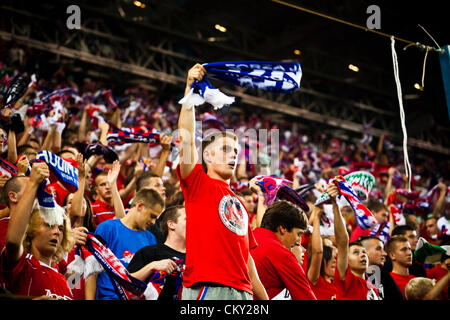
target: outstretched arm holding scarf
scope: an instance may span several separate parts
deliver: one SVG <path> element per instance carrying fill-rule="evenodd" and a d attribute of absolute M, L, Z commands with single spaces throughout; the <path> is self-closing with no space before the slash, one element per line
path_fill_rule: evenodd
<path fill-rule="evenodd" d="M 38 189 L 44 179 L 49 178 L 50 174 L 47 164 L 43 163 L 34 163 L 31 171 L 30 176 L 22 196 L 17 205 L 11 212 L 6 237 L 6 244 L 5 248 L 6 252 L 6 262 L 10 268 L 16 264 L 24 253 L 23 241 L 25 237 L 33 209 L 34 203 Z"/>
<path fill-rule="evenodd" d="M 195 145 L 195 107 L 188 108 L 183 105 L 181 109 L 178 125 L 178 128 L 180 132 L 180 172 L 182 178 L 185 178 L 191 173 L 198 161 L 198 154 Z M 191 87 L 195 80 L 201 81 L 206 72 L 203 66 L 199 64 L 195 64 L 188 72 L 185 91 L 185 96 L 189 94 Z"/>
<path fill-rule="evenodd" d="M 336 199 L 337 195 L 339 194 L 339 190 L 337 186 L 333 184 L 329 184 L 326 191 L 330 196 L 332 202 L 334 217 L 334 230 L 337 248 L 339 253 L 337 258 L 337 262 L 336 266 L 340 279 L 345 279 L 347 273 L 348 263 L 348 250 L 349 238 L 345 224 L 344 220 L 337 204 Z"/>

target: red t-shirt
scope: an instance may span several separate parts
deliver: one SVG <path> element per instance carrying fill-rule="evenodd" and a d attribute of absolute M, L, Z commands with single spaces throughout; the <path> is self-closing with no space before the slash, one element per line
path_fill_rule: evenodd
<path fill-rule="evenodd" d="M 263 228 L 257 228 L 253 231 L 256 240 L 259 246 L 251 250 L 251 254 L 254 260 L 259 277 L 270 299 L 276 296 L 285 288 L 289 291 L 292 300 L 317 300 L 309 284 L 304 271 L 294 254 L 283 245 L 278 238 L 275 233 L 270 230 Z"/>
<path fill-rule="evenodd" d="M 5 246 L 6 242 L 6 235 L 10 218 L 9 219 L 9 216 L 1 219 L 0 220 L 0 254 L 1 252 Z"/>
<path fill-rule="evenodd" d="M 431 269 L 427 269 L 426 271 L 427 273 L 427 277 L 431 279 L 435 279 L 437 283 L 437 281 L 438 281 L 448 273 L 448 270 L 439 265 Z M 448 300 L 449 298 L 448 292 L 449 290 L 449 284 L 447 284 L 447 286 L 443 289 L 441 293 L 438 297 L 439 300 Z"/>
<path fill-rule="evenodd" d="M 404 276 L 393 272 L 390 272 L 390 274 L 394 280 L 405 298 L 405 288 L 408 283 L 411 279 L 415 278 L 415 276 L 411 275 Z"/>
<path fill-rule="evenodd" d="M 244 205 L 232 191 L 227 183 L 219 180 L 210 178 L 203 170 L 201 164 L 197 164 L 192 171 L 185 179 L 181 179 L 180 166 L 177 166 L 177 173 L 185 199 L 186 220 L 186 267 L 183 277 L 183 286 L 190 287 L 197 282 L 212 282 L 217 283 L 251 293 L 252 287 L 247 267 L 249 250 L 257 245 L 248 222 L 248 214 Z"/>
<path fill-rule="evenodd" d="M 93 217 L 93 222 L 96 228 L 101 222 L 115 218 L 115 214 L 114 207 L 110 206 L 109 204 L 104 202 L 100 200 L 96 200 L 92 205 Z"/>
<path fill-rule="evenodd" d="M 312 289 L 318 301 L 319 300 L 336 300 L 336 288 L 333 282 L 329 282 L 324 279 L 320 274 L 319 277 L 315 285 L 314 285 L 310 282 L 309 281 L 311 288 Z"/>
<path fill-rule="evenodd" d="M 14 294 L 37 297 L 40 296 L 50 296 L 59 300 L 72 300 L 73 296 L 70 290 L 67 282 L 64 276 L 55 269 L 39 261 L 31 254 L 24 253 L 15 266 L 9 270 L 5 269 L 5 256 L 3 251 L 0 257 L 0 271 L 4 282 L 5 288 Z"/>
<path fill-rule="evenodd" d="M 336 288 L 336 300 L 380 300 L 379 295 L 377 290 L 371 283 L 366 280 L 356 276 L 352 273 L 350 267 L 348 266 L 346 273 L 345 279 L 340 279 L 339 275 L 338 268 L 335 269 L 335 274 L 333 282 Z"/>
<path fill-rule="evenodd" d="M 359 236 L 366 236 L 370 235 L 371 231 L 372 231 L 371 229 L 367 229 L 363 230 L 360 226 L 356 226 L 358 227 L 354 228 L 350 236 L 349 241 L 350 243 L 357 240 Z"/>

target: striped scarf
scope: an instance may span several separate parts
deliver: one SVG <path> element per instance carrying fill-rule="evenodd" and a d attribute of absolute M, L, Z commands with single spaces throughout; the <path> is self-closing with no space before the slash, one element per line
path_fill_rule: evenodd
<path fill-rule="evenodd" d="M 92 254 L 100 265 L 110 278 L 116 292 L 121 300 L 134 300 L 141 299 L 147 287 L 146 283 L 131 276 L 127 270 L 120 261 L 109 248 L 96 238 L 98 236 L 88 232 L 87 236 L 86 247 L 89 253 Z M 84 277 L 88 278 L 90 274 L 86 273 Z M 90 269 L 99 269 L 98 267 Z"/>
<path fill-rule="evenodd" d="M 110 130 L 107 135 L 107 141 L 109 146 L 122 145 L 128 143 L 147 143 L 153 146 L 159 144 L 160 134 L 151 130 L 144 130 L 139 128 L 123 128 L 115 130 Z"/>
<path fill-rule="evenodd" d="M 389 234 L 390 228 L 390 223 L 388 222 L 381 222 L 383 223 L 379 223 L 374 227 L 369 235 L 378 237 L 383 243 L 386 243 L 390 238 L 390 232 Z"/>
<path fill-rule="evenodd" d="M 269 205 L 273 203 L 277 198 L 280 199 L 286 200 L 300 207 L 303 211 L 308 212 L 309 210 L 309 206 L 295 190 L 287 185 L 293 183 L 286 179 L 270 176 L 258 176 L 258 181 L 255 183 L 260 187 L 264 194 L 264 204 Z"/>
<path fill-rule="evenodd" d="M 49 189 L 49 185 L 58 181 L 70 192 L 73 193 L 78 190 L 78 169 L 74 167 L 68 162 L 56 155 L 48 151 L 45 150 L 38 153 L 36 157 L 36 162 L 46 162 L 50 172 L 50 177 L 42 182 L 37 191 L 38 201 L 41 213 L 46 222 L 52 225 L 56 224 L 61 225 L 63 224 L 63 215 L 64 211 L 55 201 L 53 192 Z"/>
<path fill-rule="evenodd" d="M 154 292 L 153 298 L 158 298 L 161 293 L 166 281 L 168 274 L 164 271 L 157 271 L 149 278 L 149 287 L 150 285 L 154 288 L 149 290 Z M 182 276 L 184 272 L 184 260 L 174 257 L 172 259 L 177 265 L 177 267 L 170 275 L 176 276 L 176 291 L 177 295 L 175 297 L 171 297 L 175 300 L 181 300 L 181 295 L 183 286 L 182 285 Z"/>
<path fill-rule="evenodd" d="M 18 171 L 17 167 L 7 161 L 7 160 L 0 158 L 0 175 L 4 175 L 4 174 L 12 176 L 17 176 L 18 172 Z"/>
<path fill-rule="evenodd" d="M 255 61 L 235 61 L 233 62 L 221 62 L 207 63 L 203 65 L 207 72 L 208 76 L 225 82 L 234 85 L 243 87 L 247 87 L 280 93 L 290 93 L 299 88 L 302 72 L 299 62 L 277 62 Z M 235 98 L 227 96 L 212 86 L 205 75 L 200 82 L 195 80 L 190 89 L 190 93 L 178 102 L 188 108 L 200 105 L 206 102 L 211 104 L 215 109 L 219 109 L 234 102 Z"/>
<path fill-rule="evenodd" d="M 363 205 L 361 201 L 352 188 L 344 178 L 343 176 L 337 176 L 332 179 L 332 183 L 336 184 L 338 188 L 341 196 L 345 198 L 351 207 L 354 212 L 357 223 L 363 230 L 373 228 L 377 223 L 377 222 L 371 211 Z"/>

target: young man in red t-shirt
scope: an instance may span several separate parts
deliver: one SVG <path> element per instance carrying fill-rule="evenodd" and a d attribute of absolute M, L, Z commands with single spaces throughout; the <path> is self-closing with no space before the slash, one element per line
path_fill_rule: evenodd
<path fill-rule="evenodd" d="M 283 200 L 274 202 L 266 210 L 261 223 L 261 227 L 254 230 L 254 235 L 259 245 L 251 250 L 258 274 L 267 292 L 269 298 L 272 299 L 278 295 L 285 289 L 287 289 L 292 300 L 317 300 L 309 284 L 304 271 L 291 249 L 295 246 L 301 244 L 301 238 L 307 227 L 307 218 L 304 212 L 300 208 L 287 201 Z"/>
<path fill-rule="evenodd" d="M 407 238 L 403 236 L 393 236 L 386 244 L 386 249 L 389 256 L 392 262 L 392 272 L 390 273 L 392 277 L 400 289 L 402 293 L 405 298 L 405 288 L 408 282 L 415 277 L 409 273 L 409 267 L 412 265 L 413 257 L 411 246 Z"/>
<path fill-rule="evenodd" d="M 120 169 L 120 165 L 117 160 L 108 172 L 102 172 L 96 176 L 95 183 L 96 191 L 98 198 L 92 205 L 93 217 L 93 221 L 96 228 L 100 223 L 108 220 L 116 218 L 120 218 L 124 217 L 114 210 L 113 192 L 119 194 L 117 183 L 117 179 Z M 116 198 L 121 201 L 120 195 Z M 117 203 L 118 207 L 123 204 Z"/>
<path fill-rule="evenodd" d="M 365 273 L 367 270 L 369 260 L 365 249 L 360 242 L 353 242 L 349 244 L 349 239 L 345 224 L 336 202 L 336 196 L 340 193 L 336 185 L 330 184 L 326 191 L 329 195 L 332 201 L 334 217 L 334 230 L 336 243 L 338 251 L 337 263 L 333 282 L 336 288 L 336 300 L 379 300 L 379 296 L 377 291 L 371 283 L 365 279 Z"/>
<path fill-rule="evenodd" d="M 252 293 L 258 299 L 268 299 L 267 294 L 258 277 L 253 260 L 249 250 L 257 245 L 248 222 L 248 214 L 244 205 L 232 191 L 229 184 L 236 166 L 238 150 L 237 136 L 228 132 L 217 132 L 206 137 L 202 143 L 202 164 L 198 163 L 199 159 L 195 144 L 195 112 L 194 107 L 188 108 L 183 105 L 181 109 L 178 125 L 180 133 L 180 163 L 177 167 L 177 173 L 185 199 L 186 214 L 187 218 L 186 227 L 186 268 L 183 278 L 183 285 L 182 300 L 203 299 L 252 299 Z M 201 81 L 206 72 L 202 65 L 197 64 L 188 71 L 185 95 L 189 93 L 191 86 L 195 80 Z"/>

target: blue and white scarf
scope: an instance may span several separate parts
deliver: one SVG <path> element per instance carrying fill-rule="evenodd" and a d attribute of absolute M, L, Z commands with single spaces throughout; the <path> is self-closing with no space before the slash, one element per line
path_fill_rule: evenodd
<path fill-rule="evenodd" d="M 58 181 L 70 192 L 76 192 L 78 189 L 78 169 L 74 167 L 68 162 L 56 155 L 48 151 L 45 150 L 38 153 L 35 159 L 39 162 L 44 162 L 48 165 L 50 173 L 50 178 L 44 180 L 38 189 L 37 193 L 40 212 L 42 216 L 49 225 L 63 225 L 63 219 L 64 209 L 59 206 L 55 201 L 53 193 L 49 187 L 50 184 Z"/>
<path fill-rule="evenodd" d="M 207 72 L 208 76 L 235 85 L 243 87 L 249 87 L 279 93 L 290 93 L 299 88 L 302 72 L 299 62 L 277 62 L 255 61 L 236 61 L 234 62 L 221 62 L 207 63 L 203 65 Z M 190 92 L 178 102 L 189 109 L 193 106 L 197 106 L 207 102 L 213 105 L 214 109 L 220 109 L 225 105 L 229 105 L 233 103 L 235 99 L 224 94 L 217 89 L 213 87 L 205 75 L 201 81 L 195 80 L 191 87 Z"/>

